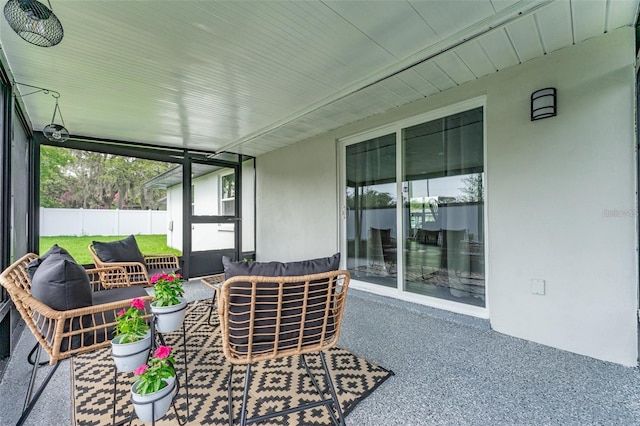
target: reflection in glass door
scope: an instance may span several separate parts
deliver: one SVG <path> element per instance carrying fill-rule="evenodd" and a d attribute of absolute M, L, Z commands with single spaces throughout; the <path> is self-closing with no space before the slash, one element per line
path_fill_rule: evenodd
<path fill-rule="evenodd" d="M 404 293 L 442 299 L 482 308 L 486 307 L 484 240 L 484 108 L 479 107 L 424 122 L 413 119 L 405 125 L 399 123 L 391 133 L 362 141 L 362 137 L 344 144 L 345 188 L 346 192 L 343 236 L 346 240 L 347 266 L 354 280 L 400 290 Z M 371 286 L 376 292 L 380 287 Z"/>
<path fill-rule="evenodd" d="M 409 292 L 446 299 L 477 306 L 485 307 L 484 232 L 483 107 L 402 129 L 403 186 L 407 191 L 402 215 L 407 220 L 404 229 L 404 289 Z"/>
<path fill-rule="evenodd" d="M 397 238 L 396 213 L 397 201 L 396 178 L 396 137 L 394 133 L 351 145 L 346 147 L 346 204 L 348 212 L 346 226 L 347 250 L 347 267 L 355 279 L 389 287 L 397 287 Z"/>

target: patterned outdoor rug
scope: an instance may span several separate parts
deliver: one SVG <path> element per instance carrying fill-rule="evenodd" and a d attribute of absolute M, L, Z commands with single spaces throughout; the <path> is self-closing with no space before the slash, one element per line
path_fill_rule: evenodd
<path fill-rule="evenodd" d="M 209 300 L 190 303 L 185 321 L 186 333 L 189 411 L 191 425 L 228 425 L 227 379 L 230 368 L 221 350 L 220 336 L 215 313 L 213 327 L 207 324 L 209 313 Z M 110 347 L 102 350 L 76 357 L 72 360 L 74 425 L 106 425 L 112 423 L 114 384 L 114 366 L 110 353 Z M 297 356 L 274 361 L 258 363 L 253 368 L 248 408 L 249 415 L 253 416 L 319 399 L 319 398 Z M 369 362 L 345 350 L 335 347 L 325 353 L 343 412 L 348 413 L 363 399 L 394 373 Z M 166 343 L 174 348 L 178 377 L 181 387 L 175 402 L 180 419 L 185 420 L 187 407 L 182 332 L 165 334 Z M 318 407 L 271 420 L 268 424 L 293 425 L 329 425 L 331 421 L 326 407 Z M 133 409 L 129 394 L 133 373 L 117 373 L 116 406 L 116 423 L 128 419 Z M 244 380 L 244 366 L 236 366 L 233 375 L 233 396 L 234 418 L 238 421 Z M 324 389 L 321 361 L 317 355 L 308 355 L 307 361 L 320 386 Z M 155 423 L 159 425 L 178 425 L 175 410 L 171 409 L 164 418 Z M 143 424 L 136 418 L 132 423 L 138 425 Z"/>

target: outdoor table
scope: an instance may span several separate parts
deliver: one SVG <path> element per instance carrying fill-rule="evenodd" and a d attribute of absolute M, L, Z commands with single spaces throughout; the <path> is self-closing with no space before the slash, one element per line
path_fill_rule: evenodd
<path fill-rule="evenodd" d="M 215 303 L 217 294 L 221 287 L 223 282 L 225 281 L 225 277 L 224 273 L 218 274 L 202 278 L 201 277 L 201 282 L 209 287 L 214 290 L 214 292 L 211 301 L 209 318 L 208 319 L 208 324 L 211 325 L 211 319 L 215 307 Z"/>

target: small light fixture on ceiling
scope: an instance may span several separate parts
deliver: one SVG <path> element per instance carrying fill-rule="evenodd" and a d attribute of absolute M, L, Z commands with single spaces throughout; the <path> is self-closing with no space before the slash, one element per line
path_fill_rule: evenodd
<path fill-rule="evenodd" d="M 7 21 L 13 30 L 22 38 L 28 42 L 37 46 L 46 47 L 56 46 L 62 40 L 64 33 L 62 25 L 51 9 L 51 3 L 47 0 L 49 9 L 43 4 L 35 0 L 9 0 L 5 5 L 4 10 L 4 14 Z"/>
<path fill-rule="evenodd" d="M 43 128 L 43 133 L 50 141 L 57 142 L 65 142 L 69 137 L 69 132 L 66 128 L 60 109 L 58 101 L 60 97 L 60 93 L 59 92 L 23 83 L 15 82 L 15 84 L 32 88 L 37 90 L 16 96 L 24 97 L 32 94 L 39 93 L 50 94 L 55 100 L 55 105 L 51 122 Z M 63 125 L 56 124 L 56 115 L 58 115 Z"/>
<path fill-rule="evenodd" d="M 69 133 L 64 124 L 64 121 L 62 117 L 58 102 L 59 94 L 57 95 L 52 95 L 56 100 L 52 119 L 51 123 L 47 125 L 43 128 L 43 132 L 46 137 L 51 141 L 58 142 L 65 142 L 69 137 Z M 59 115 L 62 125 L 55 123 L 56 113 Z"/>
<path fill-rule="evenodd" d="M 531 96 L 531 121 L 552 117 L 557 115 L 557 103 L 556 88 L 545 88 L 533 92 Z"/>

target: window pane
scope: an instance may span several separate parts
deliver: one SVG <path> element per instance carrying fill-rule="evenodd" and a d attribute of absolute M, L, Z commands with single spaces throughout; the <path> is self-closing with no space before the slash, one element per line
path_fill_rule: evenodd
<path fill-rule="evenodd" d="M 396 134 L 390 134 L 346 147 L 347 193 L 347 207 L 349 211 L 347 222 L 347 266 L 354 278 L 389 287 L 396 287 L 396 263 L 397 258 L 396 241 L 397 237 L 396 220 L 397 193 L 396 188 Z"/>
<path fill-rule="evenodd" d="M 221 187 L 220 191 L 221 195 L 220 206 L 221 211 L 220 214 L 227 216 L 233 216 L 235 213 L 235 173 L 229 173 L 231 174 L 222 175 L 220 180 L 221 182 Z"/>
<path fill-rule="evenodd" d="M 483 108 L 468 111 L 414 126 L 403 130 L 402 139 L 403 186 L 406 190 L 403 211 L 405 223 L 404 287 L 406 291 L 481 306 L 485 306 L 484 249 L 484 220 L 483 215 L 484 193 L 483 146 Z"/>
<path fill-rule="evenodd" d="M 230 173 L 221 177 L 222 187 L 222 198 L 226 199 L 235 197 L 235 177 L 234 173 Z"/>

